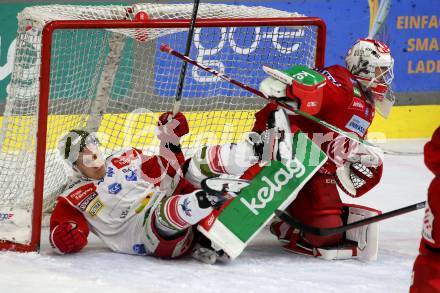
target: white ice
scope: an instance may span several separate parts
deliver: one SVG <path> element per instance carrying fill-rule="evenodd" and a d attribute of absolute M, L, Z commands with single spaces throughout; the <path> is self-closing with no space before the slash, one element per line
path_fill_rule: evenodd
<path fill-rule="evenodd" d="M 418 252 L 423 210 L 414 212 L 383 221 L 380 225 L 380 244 L 378 260 L 373 262 L 362 262 L 358 260 L 328 261 L 293 254 L 281 249 L 280 245 L 265 229 L 235 261 L 229 264 L 213 265 L 202 264 L 190 258 L 168 261 L 147 257 L 124 255 L 110 252 L 96 237 L 90 237 L 88 247 L 78 254 L 61 256 L 52 252 L 48 244 L 48 230 L 43 231 L 43 242 L 40 254 L 4 252 L 0 252 L 0 293 L 31 292 L 59 293 L 64 292 L 119 292 L 275 292 L 356 292 L 408 292 L 411 279 L 412 264 Z M 433 176 L 423 164 L 423 155 L 386 155 L 384 161 L 384 174 L 380 185 L 362 198 L 354 199 L 343 196 L 344 201 L 368 205 L 384 212 L 425 200 L 427 188 Z M 395 150 L 409 150 L 421 153 L 423 144 L 419 141 L 399 142 L 386 146 Z"/>

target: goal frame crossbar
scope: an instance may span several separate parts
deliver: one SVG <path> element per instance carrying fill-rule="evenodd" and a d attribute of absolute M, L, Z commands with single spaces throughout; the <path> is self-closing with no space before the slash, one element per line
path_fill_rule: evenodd
<path fill-rule="evenodd" d="M 40 247 L 42 212 L 43 203 L 44 181 L 48 112 L 50 89 L 50 85 L 52 41 L 52 35 L 56 30 L 79 29 L 133 29 L 176 28 L 189 29 L 191 23 L 191 19 L 157 20 L 156 19 L 150 20 L 57 20 L 48 22 L 42 29 L 40 78 L 39 90 L 40 88 L 38 112 L 38 122 L 35 175 L 34 186 L 34 201 L 32 213 L 32 225 L 31 240 L 29 244 L 20 244 L 7 241 L 0 241 L 0 250 L 10 250 L 22 252 L 39 251 Z M 203 18 L 197 19 L 195 28 L 212 27 L 255 27 L 262 26 L 273 27 L 282 26 L 286 27 L 305 26 L 317 26 L 316 35 L 315 67 L 324 67 L 326 36 L 326 26 L 324 21 L 318 17 L 286 17 L 284 18 L 255 18 L 227 19 L 215 18 L 209 19 Z"/>

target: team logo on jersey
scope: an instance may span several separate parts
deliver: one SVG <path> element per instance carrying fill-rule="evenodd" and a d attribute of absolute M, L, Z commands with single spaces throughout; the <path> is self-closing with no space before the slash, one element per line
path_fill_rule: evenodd
<path fill-rule="evenodd" d="M 364 111 L 365 105 L 365 103 L 359 98 L 355 97 L 354 96 L 350 106 L 349 105 L 349 109 L 359 110 L 360 111 Z"/>
<path fill-rule="evenodd" d="M 369 122 L 356 115 L 353 115 L 349 122 L 347 123 L 345 127 L 350 130 L 356 133 L 362 137 L 364 136 L 370 124 Z"/>
<path fill-rule="evenodd" d="M 354 87 L 353 86 L 353 91 L 355 96 L 360 97 L 361 97 L 361 93 L 359 89 L 360 88 Z"/>
<path fill-rule="evenodd" d="M 115 183 L 117 182 L 110 184 L 108 188 L 109 193 L 111 194 L 115 194 L 119 193 L 122 189 L 122 185 L 119 183 Z"/>
<path fill-rule="evenodd" d="M 76 189 L 72 192 L 66 197 L 73 205 L 77 205 L 82 201 L 89 195 L 96 191 L 96 187 L 94 183 L 88 183 Z"/>
<path fill-rule="evenodd" d="M 101 211 L 104 206 L 104 205 L 100 200 L 96 200 L 88 210 L 88 214 L 92 217 L 94 217 Z"/>
<path fill-rule="evenodd" d="M 114 169 L 112 167 L 108 167 L 107 174 L 108 177 L 112 177 L 114 174 Z"/>
<path fill-rule="evenodd" d="M 336 184 L 336 180 L 334 179 L 326 179 L 325 182 L 327 184 L 331 184 L 332 185 Z"/>
<path fill-rule="evenodd" d="M 327 77 L 327 79 L 335 85 L 339 87 L 341 86 L 341 83 L 336 80 L 330 73 L 329 71 L 323 69 L 315 68 L 314 69 L 314 70 L 322 74 Z"/>
<path fill-rule="evenodd" d="M 139 157 L 137 156 L 141 154 L 141 151 L 136 149 L 132 149 L 125 152 L 118 157 L 112 158 L 111 161 L 114 166 L 119 169 L 123 168 L 129 165 L 130 165 L 131 162 Z"/>
<path fill-rule="evenodd" d="M 140 206 L 136 207 L 135 212 L 137 214 L 141 212 L 148 204 L 150 201 L 152 196 L 154 195 L 153 192 L 149 192 L 139 205 Z"/>
<path fill-rule="evenodd" d="M 0 222 L 2 221 L 6 221 L 11 219 L 12 218 L 14 214 L 12 213 L 1 213 L 0 211 Z"/>
<path fill-rule="evenodd" d="M 191 212 L 192 212 L 190 208 L 189 207 L 190 202 L 188 198 L 185 198 L 184 202 L 181 204 L 179 204 L 185 214 L 189 217 L 191 217 L 192 216 Z"/>
<path fill-rule="evenodd" d="M 85 211 L 92 200 L 95 199 L 98 194 L 97 192 L 93 192 L 82 201 L 78 206 L 80 210 Z"/>
<path fill-rule="evenodd" d="M 142 244 L 134 244 L 132 248 L 134 253 L 140 255 L 146 255 L 146 250 L 144 245 Z"/>
<path fill-rule="evenodd" d="M 127 174 L 125 175 L 125 179 L 128 181 L 137 181 L 137 179 L 138 179 L 136 170 L 129 170 L 129 174 Z"/>

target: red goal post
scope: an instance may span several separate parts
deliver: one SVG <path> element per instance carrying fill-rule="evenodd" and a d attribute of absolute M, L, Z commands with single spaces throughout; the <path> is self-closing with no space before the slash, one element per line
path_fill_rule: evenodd
<path fill-rule="evenodd" d="M 40 245 L 41 221 L 43 209 L 43 203 L 46 199 L 45 192 L 46 173 L 49 149 L 54 149 L 48 147 L 48 135 L 53 139 L 49 132 L 53 130 L 49 116 L 60 116 L 49 111 L 51 100 L 51 91 L 56 91 L 56 85 L 52 84 L 54 71 L 54 33 L 65 30 L 73 31 L 84 30 L 127 30 L 144 32 L 148 36 L 149 30 L 159 29 L 187 29 L 190 24 L 190 19 L 148 19 L 146 20 L 56 20 L 48 22 L 42 30 L 41 51 L 41 63 L 40 67 L 37 121 L 35 163 L 35 169 L 33 195 L 33 202 L 30 206 L 31 220 L 31 226 L 30 239 L 28 243 L 17 243 L 12 240 L 2 240 L 0 231 L 0 250 L 31 251 L 39 251 Z M 313 66 L 324 67 L 326 28 L 323 20 L 316 17 L 282 17 L 280 18 L 259 18 L 211 19 L 203 18 L 197 19 L 196 28 L 234 28 L 277 27 L 314 27 L 316 31 L 316 46 Z M 162 107 L 158 107 L 157 111 L 163 111 Z M 113 110 L 107 113 L 116 113 Z M 60 128 L 56 133 L 61 133 Z M 67 132 L 67 128 L 61 130 Z M 107 149 L 114 149 L 113 146 Z M 194 106 L 194 111 L 198 111 Z M 238 111 L 235 109 L 230 111 Z"/>

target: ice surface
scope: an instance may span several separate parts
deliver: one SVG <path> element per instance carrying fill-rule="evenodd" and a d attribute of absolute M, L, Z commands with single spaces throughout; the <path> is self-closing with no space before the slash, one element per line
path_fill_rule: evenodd
<path fill-rule="evenodd" d="M 43 240 L 41 253 L 24 253 L 0 252 L 0 292 L 46 292 L 95 292 L 198 292 L 327 292 L 407 292 L 410 284 L 412 265 L 418 249 L 423 212 L 419 210 L 411 213 L 387 220 L 380 224 L 380 240 L 379 259 L 374 262 L 362 262 L 357 260 L 335 261 L 327 261 L 292 254 L 283 250 L 275 239 L 265 229 L 235 261 L 229 264 L 213 265 L 204 265 L 190 258 L 168 261 L 147 257 L 134 256 L 111 253 L 95 236 L 89 239 L 89 245 L 83 252 L 73 255 L 60 256 L 51 251 L 47 241 L 48 231 L 43 231 Z M 384 173 L 381 184 L 363 198 L 355 199 L 343 196 L 343 201 L 367 205 L 386 211 L 391 210 L 425 200 L 427 188 L 433 175 L 424 167 L 422 155 L 386 155 L 384 161 Z M 422 152 L 422 142 L 398 142 L 391 147 L 395 150 L 403 149 L 418 152 Z"/>

